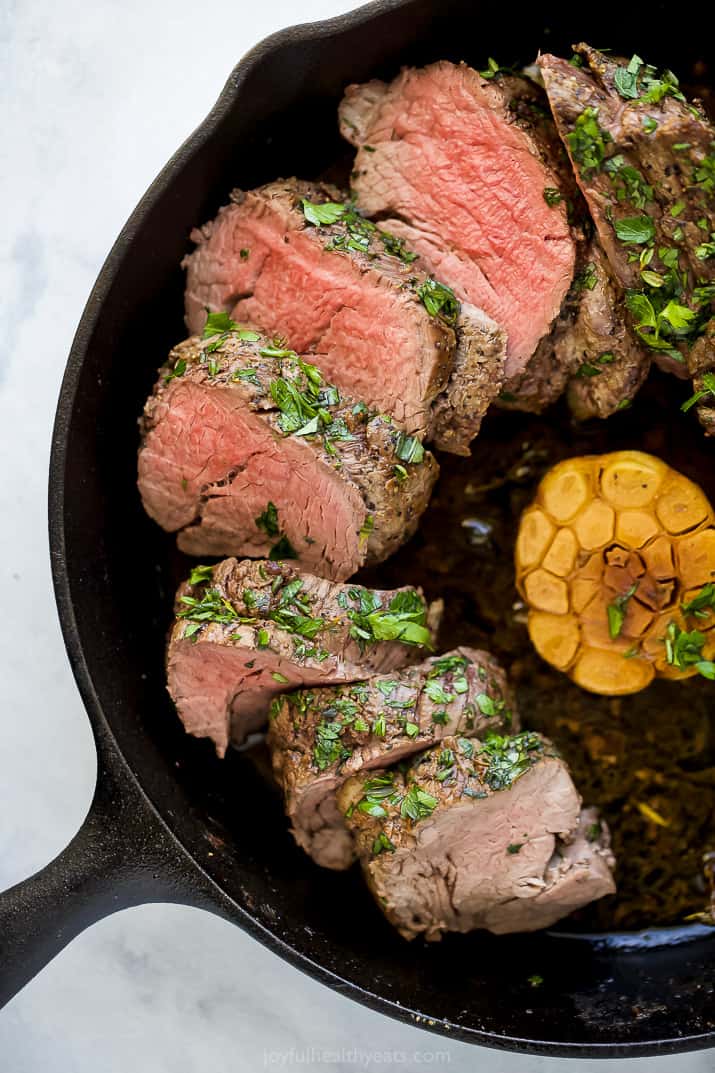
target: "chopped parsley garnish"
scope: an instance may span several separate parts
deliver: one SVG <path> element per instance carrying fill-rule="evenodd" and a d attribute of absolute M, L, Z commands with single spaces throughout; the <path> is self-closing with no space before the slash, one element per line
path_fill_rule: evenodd
<path fill-rule="evenodd" d="M 626 165 L 622 154 L 616 154 L 604 162 L 604 170 L 611 176 L 618 201 L 632 203 L 637 209 L 643 209 L 647 203 L 653 201 L 654 197 L 653 187 L 647 183 L 638 169 L 630 165 Z"/>
<path fill-rule="evenodd" d="M 301 202 L 304 215 L 307 221 L 315 226 L 330 225 L 335 223 L 344 215 L 347 210 L 345 204 L 328 202 L 319 204 L 311 202 L 307 199 L 302 199 Z"/>
<path fill-rule="evenodd" d="M 598 822 L 594 822 L 586 828 L 585 835 L 587 841 L 592 842 L 598 841 L 601 835 L 601 824 Z"/>
<path fill-rule="evenodd" d="M 277 683 L 282 684 L 288 684 L 289 679 L 279 672 L 272 672 L 271 676 Z"/>
<path fill-rule="evenodd" d="M 192 586 L 200 585 L 212 580 L 213 572 L 213 567 L 208 565 L 198 565 L 192 569 L 189 578 L 189 584 Z"/>
<path fill-rule="evenodd" d="M 549 187 L 545 187 L 543 190 L 543 196 L 545 201 L 549 207 L 553 207 L 559 204 L 563 200 L 561 192 L 557 188 Z"/>
<path fill-rule="evenodd" d="M 389 254 L 396 257 L 404 263 L 409 264 L 418 258 L 418 254 L 406 249 L 403 239 L 392 235 L 386 231 L 378 230 L 378 234 L 383 244 L 385 251 Z"/>
<path fill-rule="evenodd" d="M 649 134 L 654 132 L 658 127 L 658 122 L 653 118 L 649 116 L 645 116 L 642 121 L 642 124 L 644 132 Z"/>
<path fill-rule="evenodd" d="M 177 612 L 177 617 L 185 619 L 191 624 L 184 629 L 183 638 L 193 637 L 205 623 L 212 622 L 222 624 L 230 624 L 237 621 L 239 617 L 235 609 L 216 589 L 207 588 L 200 598 L 183 595 L 179 601 L 186 606 Z"/>
<path fill-rule="evenodd" d="M 438 803 L 436 798 L 413 783 L 403 798 L 400 807 L 400 813 L 403 818 L 409 818 L 414 824 L 431 815 Z"/>
<path fill-rule="evenodd" d="M 653 291 L 650 296 L 643 292 L 629 291 L 626 296 L 626 305 L 634 318 L 636 331 L 641 340 L 652 349 L 663 351 L 675 360 L 682 361 L 682 356 L 674 345 L 673 338 L 678 339 L 685 338 L 697 314 L 685 305 Z"/>
<path fill-rule="evenodd" d="M 256 638 L 258 648 L 265 648 L 269 646 L 270 639 L 269 630 L 262 628 L 257 631 Z"/>
<path fill-rule="evenodd" d="M 514 855 L 519 853 L 525 843 L 512 843 L 507 846 L 507 853 Z"/>
<path fill-rule="evenodd" d="M 486 68 L 478 71 L 479 75 L 486 80 L 490 80 L 495 78 L 498 73 L 510 73 L 513 69 L 513 68 L 500 65 L 493 57 L 489 57 L 488 59 Z"/>
<path fill-rule="evenodd" d="M 299 559 L 298 554 L 285 534 L 282 534 L 278 541 L 272 546 L 269 552 L 269 558 L 274 561 L 282 561 L 288 559 Z"/>
<path fill-rule="evenodd" d="M 363 785 L 363 797 L 357 806 L 358 810 L 377 818 L 384 818 L 387 814 L 386 810 L 382 803 L 384 801 L 395 793 L 394 777 L 390 772 L 367 780 Z"/>
<path fill-rule="evenodd" d="M 698 630 L 684 631 L 675 623 L 671 622 L 668 626 L 665 639 L 666 660 L 671 665 L 682 670 L 695 668 L 702 676 L 715 681 L 715 663 L 704 659 L 702 650 L 706 640 L 705 635 Z"/>
<path fill-rule="evenodd" d="M 429 277 L 417 289 L 417 295 L 430 316 L 439 318 L 449 325 L 455 325 L 459 316 L 460 306 L 453 291 L 448 287 Z"/>
<path fill-rule="evenodd" d="M 187 367 L 186 359 L 180 357 L 176 362 L 171 371 L 164 379 L 164 383 L 168 383 L 173 379 L 183 376 Z"/>
<path fill-rule="evenodd" d="M 304 215 L 307 221 L 315 226 L 329 226 L 339 223 L 344 229 L 343 233 L 331 237 L 326 245 L 326 250 L 346 251 L 351 250 L 360 253 L 370 253 L 372 241 L 375 235 L 381 240 L 385 253 L 396 258 L 405 264 L 410 264 L 419 256 L 405 247 L 404 240 L 378 228 L 376 224 L 361 215 L 352 204 L 333 203 L 315 204 L 303 198 L 302 203 Z M 374 151 L 372 147 L 362 146 L 368 151 Z"/>
<path fill-rule="evenodd" d="M 630 217 L 614 221 L 614 229 L 619 240 L 625 244 L 645 244 L 651 241 L 655 236 L 655 227 L 652 217 L 645 215 L 637 217 Z"/>
<path fill-rule="evenodd" d="M 260 340 L 260 335 L 254 331 L 244 328 L 238 323 L 232 320 L 228 313 L 224 312 L 212 313 L 208 312 L 206 322 L 203 328 L 202 339 L 213 339 L 204 349 L 205 354 L 209 354 L 219 349 L 230 334 L 235 334 L 240 340 L 253 342 Z"/>
<path fill-rule="evenodd" d="M 420 440 L 414 436 L 409 436 L 400 431 L 395 447 L 395 456 L 404 462 L 418 464 L 424 460 L 425 450 Z"/>
<path fill-rule="evenodd" d="M 428 697 L 433 703 L 443 705 L 448 704 L 455 700 L 455 694 L 446 691 L 442 685 L 437 681 L 433 679 L 428 679 L 425 684 L 424 691 Z"/>
<path fill-rule="evenodd" d="M 606 143 L 612 141 L 611 136 L 600 128 L 598 121 L 598 110 L 592 107 L 587 107 L 577 118 L 573 129 L 567 136 L 568 144 L 573 157 L 583 170 L 584 174 L 599 170 L 604 160 Z"/>
<path fill-rule="evenodd" d="M 350 589 L 347 598 L 358 606 L 350 607 L 346 599 L 343 604 L 351 621 L 350 635 L 362 645 L 396 640 L 404 644 L 431 647 L 431 635 L 426 626 L 426 605 L 415 591 L 398 592 L 391 600 L 387 608 L 383 607 L 378 593 L 362 589 Z"/>
<path fill-rule="evenodd" d="M 456 671 L 462 671 L 468 666 L 468 660 L 462 656 L 444 656 L 431 660 L 431 668 L 428 677 L 431 679 Z"/>
<path fill-rule="evenodd" d="M 590 378 L 600 375 L 603 371 L 602 366 L 610 364 L 616 361 L 616 356 L 611 352 L 606 352 L 596 357 L 593 362 L 585 361 L 580 366 L 575 375 L 580 378 Z"/>
<path fill-rule="evenodd" d="M 579 293 L 585 289 L 589 290 L 593 290 L 598 282 L 598 277 L 595 265 L 589 262 L 582 271 L 577 274 L 572 285 L 574 292 Z"/>
<path fill-rule="evenodd" d="M 278 517 L 278 512 L 274 503 L 270 500 L 266 507 L 260 515 L 255 518 L 255 523 L 258 528 L 263 530 L 267 535 L 273 537 L 278 536 L 279 532 Z"/>
<path fill-rule="evenodd" d="M 394 844 L 385 833 L 384 831 L 381 831 L 372 843 L 372 855 L 377 856 L 383 852 L 394 852 L 396 848 Z"/>
<path fill-rule="evenodd" d="M 489 717 L 494 717 L 502 713 L 506 703 L 502 700 L 495 701 L 492 697 L 485 693 L 479 693 L 475 699 L 481 713 Z"/>
<path fill-rule="evenodd" d="M 710 241 L 699 244 L 696 248 L 695 251 L 696 256 L 701 260 L 707 260 L 715 256 L 715 241 Z"/>
<path fill-rule="evenodd" d="M 343 725 L 339 720 L 322 722 L 316 729 L 316 742 L 313 752 L 313 761 L 318 770 L 322 771 L 335 763 L 346 759 L 351 755 L 351 751 L 343 746 L 341 742 L 341 735 L 344 729 Z"/>
<path fill-rule="evenodd" d="M 231 378 L 233 381 L 250 383 L 253 386 L 259 387 L 260 384 L 256 370 L 252 368 L 242 368 L 234 371 Z"/>
<path fill-rule="evenodd" d="M 257 527 L 265 532 L 267 536 L 279 538 L 269 551 L 269 559 L 276 561 L 288 559 L 297 559 L 298 555 L 285 534 L 281 532 L 278 519 L 278 510 L 273 502 L 270 500 L 263 512 L 254 519 Z"/>
<path fill-rule="evenodd" d="M 681 407 L 682 412 L 687 412 L 702 400 L 710 396 L 715 400 L 715 373 L 710 372 L 703 375 L 702 379 L 703 387 L 697 391 L 684 402 Z"/>
<path fill-rule="evenodd" d="M 481 754 L 488 763 L 482 779 L 492 790 L 497 791 L 507 788 L 530 768 L 537 758 L 534 754 L 542 750 L 543 744 L 540 738 L 532 732 L 525 732 L 512 736 L 502 736 L 491 732 L 486 735 L 482 745 Z"/>
<path fill-rule="evenodd" d="M 671 71 L 665 70 L 660 77 L 656 77 L 656 68 L 646 64 L 642 78 L 641 85 L 646 91 L 641 99 L 646 103 L 657 104 L 666 96 L 670 95 L 681 101 L 686 100 L 679 88 L 679 80 Z"/>
<path fill-rule="evenodd" d="M 703 619 L 708 618 L 708 611 L 715 611 L 715 584 L 711 582 L 702 587 L 699 593 L 692 599 L 686 603 L 681 603 L 681 610 L 683 614 Z"/>
<path fill-rule="evenodd" d="M 378 737 L 384 738 L 386 735 L 386 719 L 384 714 L 380 714 L 373 722 L 372 731 Z"/>
<path fill-rule="evenodd" d="M 527 981 L 532 988 L 540 987 L 543 983 L 544 979 L 541 975 L 537 974 L 533 974 L 527 978 Z"/>
<path fill-rule="evenodd" d="M 614 77 L 615 86 L 620 96 L 627 100 L 630 99 L 637 99 L 639 95 L 637 83 L 638 79 L 638 74 L 644 62 L 635 54 L 625 67 L 619 67 L 616 71 Z"/>
<path fill-rule="evenodd" d="M 638 584 L 634 583 L 627 591 L 613 600 L 607 607 L 607 614 L 610 639 L 615 639 L 619 637 L 622 631 L 628 603 L 637 590 Z"/>

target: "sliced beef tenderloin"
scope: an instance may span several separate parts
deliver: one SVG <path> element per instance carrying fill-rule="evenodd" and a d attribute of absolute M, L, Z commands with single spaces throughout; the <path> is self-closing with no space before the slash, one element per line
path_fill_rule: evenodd
<path fill-rule="evenodd" d="M 615 283 L 597 239 L 581 245 L 577 273 L 551 333 L 542 340 L 524 372 L 506 384 L 500 400 L 501 407 L 540 413 L 566 391 L 568 403 L 576 419 L 605 418 L 630 403 L 647 376 L 651 360 L 648 350 L 632 333 L 628 324 L 623 290 Z"/>
<path fill-rule="evenodd" d="M 397 763 L 448 735 L 474 736 L 493 731 L 518 729 L 514 702 L 501 668 L 489 654 L 463 647 L 396 673 L 342 686 L 297 691 L 273 702 L 268 735 L 275 775 L 285 795 L 286 809 L 296 841 L 320 866 L 344 870 L 356 859 L 351 836 L 336 802 L 336 791 L 351 775 Z"/>
<path fill-rule="evenodd" d="M 180 549 L 194 555 L 243 555 L 295 559 L 301 566 L 332 579 L 346 579 L 366 563 L 382 561 L 411 536 L 428 501 L 439 467 L 419 441 L 402 433 L 389 417 L 370 413 L 364 403 L 341 395 L 335 387 L 324 382 L 316 367 L 301 360 L 294 352 L 273 346 L 256 332 L 243 330 L 225 315 L 211 318 L 225 329 L 216 333 L 209 324 L 208 338 L 192 337 L 173 349 L 145 409 L 139 461 L 139 487 L 146 510 L 166 531 L 177 531 Z"/>
<path fill-rule="evenodd" d="M 441 611 L 438 604 L 428 608 L 420 590 L 407 588 L 393 591 L 368 590 L 360 586 L 338 585 L 275 561 L 240 561 L 230 558 L 213 567 L 195 567 L 189 581 L 179 588 L 167 653 L 168 689 L 187 733 L 213 739 L 219 756 L 223 756 L 229 744 L 241 744 L 247 735 L 263 726 L 272 699 L 287 689 L 361 680 L 376 673 L 393 671 L 421 658 L 425 647 L 430 647 Z"/>
<path fill-rule="evenodd" d="M 498 933 L 533 930 L 550 925 L 574 909 L 615 890 L 606 831 L 590 813 L 582 818 L 580 799 L 566 767 L 546 739 L 528 732 L 510 737 L 488 734 L 483 742 L 462 737 L 446 738 L 403 771 L 384 770 L 348 780 L 337 794 L 339 806 L 353 835 L 368 883 L 384 913 L 406 939 L 420 934 L 436 940 L 446 931 L 466 932 L 479 927 Z"/>
<path fill-rule="evenodd" d="M 480 319 L 471 330 L 471 309 L 461 309 L 452 292 L 415 267 L 413 254 L 394 236 L 381 231 L 345 203 L 345 195 L 333 187 L 290 179 L 245 192 L 235 191 L 215 220 L 192 234 L 198 248 L 187 258 L 186 319 L 191 332 L 201 331 L 207 310 L 225 312 L 287 338 L 300 353 L 308 354 L 330 381 L 382 411 L 391 414 L 408 433 L 433 437 L 448 449 L 463 453 L 478 429 L 486 402 L 473 390 L 474 368 L 489 364 L 490 398 L 498 393 L 503 378 L 504 348 L 493 345 L 501 334 L 492 326 L 493 339 L 486 347 Z M 449 399 L 435 415 L 435 405 L 445 391 Z"/>
<path fill-rule="evenodd" d="M 545 163 L 546 141 L 540 130 L 542 116 L 529 103 L 541 91 L 522 80 L 486 80 L 470 67 L 442 61 L 421 69 L 406 68 L 392 83 L 373 82 L 349 87 L 340 107 L 341 132 L 358 149 L 352 180 L 358 206 L 420 254 L 419 264 L 449 284 L 460 298 L 485 311 L 508 332 L 506 376 L 511 377 L 521 372 L 558 314 L 573 277 L 575 249 L 567 217 L 566 200 L 556 164 Z"/>
<path fill-rule="evenodd" d="M 623 291 L 614 280 L 599 243 L 594 239 L 589 248 L 587 265 L 577 282 L 580 289 L 578 307 L 573 321 L 568 330 L 562 333 L 555 345 L 561 360 L 561 367 L 572 369 L 567 391 L 567 399 L 574 416 L 580 420 L 596 417 L 607 418 L 630 403 L 647 377 L 651 362 L 650 352 L 630 330 Z"/>
<path fill-rule="evenodd" d="M 682 377 L 701 374 L 703 366 L 715 367 L 715 353 L 705 330 L 715 308 L 715 129 L 699 105 L 687 103 L 672 72 L 659 73 L 636 56 L 629 61 L 604 55 L 584 44 L 574 46 L 581 67 L 549 54 L 538 60 L 557 126 L 567 148 L 615 280 L 625 289 L 633 330 L 661 366 Z M 699 343 L 698 370 L 690 368 L 692 351 Z"/>

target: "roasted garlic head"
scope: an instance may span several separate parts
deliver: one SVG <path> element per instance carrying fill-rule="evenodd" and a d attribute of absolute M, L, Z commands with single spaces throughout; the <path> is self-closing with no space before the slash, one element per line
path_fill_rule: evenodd
<path fill-rule="evenodd" d="M 652 455 L 634 451 L 621 451 L 603 455 L 572 458 L 554 466 L 542 479 L 534 503 L 523 513 L 516 545 L 516 583 L 529 608 L 528 626 L 531 640 L 541 656 L 587 690 L 604 695 L 629 694 L 646 687 L 654 677 L 683 678 L 698 674 L 715 679 L 715 515 L 706 496 L 696 484 Z"/>

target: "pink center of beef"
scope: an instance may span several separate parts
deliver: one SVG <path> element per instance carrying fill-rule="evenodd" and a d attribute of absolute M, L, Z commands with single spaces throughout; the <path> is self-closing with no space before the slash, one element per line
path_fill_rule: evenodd
<path fill-rule="evenodd" d="M 413 295 L 372 272 L 363 272 L 349 255 L 324 250 L 325 239 L 314 229 L 289 229 L 296 217 L 249 195 L 240 206 L 230 205 L 221 212 L 212 227 L 211 236 L 191 257 L 187 282 L 187 321 L 192 332 L 201 330 L 206 308 L 228 311 L 239 322 L 249 322 L 286 339 L 296 352 L 310 353 L 328 380 L 379 409 L 390 413 L 410 432 L 423 432 L 428 424 L 429 404 L 444 386 L 428 315 Z M 249 250 L 248 257 L 241 258 L 240 250 Z"/>
<path fill-rule="evenodd" d="M 166 392 L 156 425 L 149 433 L 139 457 L 139 485 L 146 511 L 170 532 L 180 529 L 179 546 L 190 554 L 266 557 L 280 536 L 267 533 L 255 523 L 271 501 L 277 508 L 279 530 L 300 555 L 302 567 L 330 577 L 346 578 L 356 571 L 364 560 L 359 534 L 367 509 L 356 487 L 340 478 L 328 464 L 320 462 L 311 446 L 301 438 L 279 436 L 264 418 L 246 409 L 239 390 L 199 385 L 177 379 Z"/>
<path fill-rule="evenodd" d="M 481 308 L 508 332 L 507 376 L 520 372 L 558 312 L 573 277 L 575 250 L 563 210 L 547 206 L 542 190 L 559 185 L 532 150 L 526 134 L 508 121 L 475 74 L 445 64 L 420 72 L 407 72 L 386 98 L 365 138 L 374 152 L 360 151 L 355 170 L 368 169 L 356 182 L 360 205 L 368 214 L 395 213 L 401 220 L 385 220 L 384 227 L 405 238 L 436 277 L 451 285 L 460 297 Z"/>

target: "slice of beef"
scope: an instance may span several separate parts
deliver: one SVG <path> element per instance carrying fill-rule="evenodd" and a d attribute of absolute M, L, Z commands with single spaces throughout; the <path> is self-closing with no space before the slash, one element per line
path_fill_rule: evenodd
<path fill-rule="evenodd" d="M 392 591 L 368 590 L 360 586 L 335 584 L 275 561 L 240 561 L 230 558 L 213 567 L 198 566 L 176 595 L 176 615 L 167 646 L 167 687 L 187 733 L 213 739 L 219 756 L 223 756 L 230 742 L 237 745 L 264 723 L 272 699 L 287 689 L 361 680 L 376 673 L 396 670 L 421 658 L 436 630 L 441 608 L 437 603 L 428 608 L 420 590 L 408 588 Z"/>
<path fill-rule="evenodd" d="M 320 866 L 345 870 L 356 859 L 352 839 L 336 803 L 336 791 L 351 775 L 397 763 L 448 735 L 477 736 L 489 731 L 518 730 L 515 704 L 500 666 L 488 653 L 463 647 L 390 675 L 381 675 L 364 682 L 335 687 L 298 691 L 274 701 L 268 735 L 276 778 L 285 795 L 286 809 L 296 841 Z"/>
<path fill-rule="evenodd" d="M 577 272 L 560 314 L 549 336 L 544 337 L 523 373 L 506 384 L 500 402 L 501 407 L 539 413 L 566 392 L 569 405 L 576 419 L 605 418 L 630 403 L 647 376 L 651 360 L 649 352 L 632 333 L 628 324 L 623 291 L 614 280 L 597 238 L 581 247 Z"/>
<path fill-rule="evenodd" d="M 582 816 L 581 801 L 565 765 L 547 740 L 529 731 L 509 738 L 490 733 L 483 742 L 462 737 L 446 738 L 402 771 L 383 770 L 348 780 L 338 794 L 338 803 L 353 833 L 366 878 L 384 913 L 406 939 L 423 933 L 427 939 L 438 939 L 446 931 L 466 932 L 481 927 L 497 933 L 533 930 L 550 925 L 576 908 L 614 891 L 607 831 L 590 812 Z"/>
<path fill-rule="evenodd" d="M 139 487 L 146 510 L 166 531 L 178 531 L 178 546 L 189 554 L 293 558 L 305 568 L 332 579 L 346 579 L 366 563 L 382 561 L 411 536 L 428 501 L 439 467 L 416 439 L 405 436 L 389 417 L 371 414 L 363 403 L 341 395 L 335 387 L 324 382 L 316 367 L 303 361 L 292 351 L 274 347 L 256 332 L 242 330 L 226 317 L 228 329 L 204 340 L 194 336 L 173 349 L 144 411 L 142 444 L 139 454 Z"/>
<path fill-rule="evenodd" d="M 595 239 L 590 245 L 586 269 L 579 279 L 580 299 L 574 320 L 568 331 L 563 332 L 555 345 L 563 367 L 574 370 L 567 388 L 567 399 L 574 416 L 580 420 L 596 417 L 607 418 L 630 403 L 647 377 L 651 363 L 650 353 L 630 330 L 623 291 L 614 280 L 600 244 Z"/>
<path fill-rule="evenodd" d="M 692 372 L 689 359 L 695 344 L 707 353 L 695 357 L 700 369 L 715 367 L 715 351 L 704 330 L 714 311 L 715 283 L 715 129 L 699 105 L 687 103 L 672 72 L 658 73 L 636 56 L 630 61 L 604 55 L 582 43 L 574 47 L 582 67 L 548 54 L 539 60 L 552 110 L 592 215 L 611 270 L 620 286 L 627 290 L 632 326 L 641 342 L 650 348 L 658 364 L 683 378 Z"/>
<path fill-rule="evenodd" d="M 470 67 L 442 61 L 421 69 L 405 68 L 392 83 L 374 82 L 348 87 L 339 111 L 342 134 L 358 148 L 352 180 L 358 204 L 366 214 L 380 219 L 387 230 L 403 238 L 420 256 L 420 264 L 450 285 L 459 297 L 480 308 L 504 328 L 508 335 L 506 377 L 520 373 L 559 312 L 573 276 L 575 253 L 558 172 L 544 161 L 545 140 L 534 132 L 526 96 L 525 82 L 486 80 Z"/>
<path fill-rule="evenodd" d="M 249 192 L 235 191 L 216 219 L 191 235 L 198 247 L 187 259 L 186 320 L 192 333 L 201 330 L 207 310 L 225 311 L 288 339 L 299 352 L 309 355 L 330 381 L 382 411 L 391 414 L 408 433 L 433 437 L 449 449 L 464 453 L 478 428 L 485 405 L 499 391 L 503 377 L 504 349 L 493 344 L 501 336 L 495 325 L 486 347 L 480 322 L 470 329 L 471 309 L 461 309 L 452 292 L 416 268 L 413 256 L 397 238 L 378 229 L 345 204 L 345 194 L 333 187 L 293 180 L 276 182 Z M 474 365 L 489 364 L 490 377 L 480 379 L 486 402 L 473 391 Z M 449 399 L 440 405 L 437 422 L 434 406 L 446 390 Z M 455 429 L 448 422 L 455 411 Z"/>

